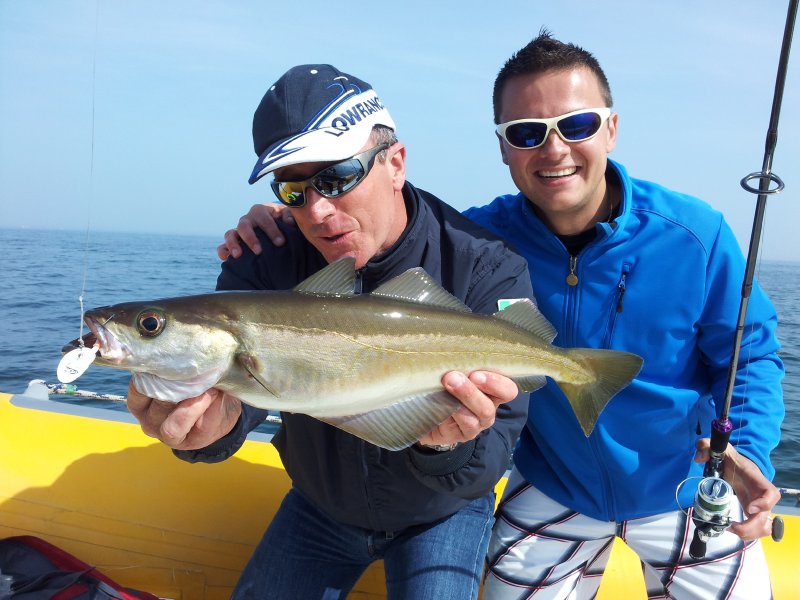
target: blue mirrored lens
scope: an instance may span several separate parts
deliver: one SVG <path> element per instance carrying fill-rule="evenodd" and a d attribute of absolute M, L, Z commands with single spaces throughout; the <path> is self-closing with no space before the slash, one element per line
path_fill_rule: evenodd
<path fill-rule="evenodd" d="M 595 134 L 599 129 L 601 125 L 601 116 L 593 112 L 586 112 L 561 119 L 557 124 L 557 127 L 563 137 L 570 141 L 577 141 L 585 139 Z"/>
<path fill-rule="evenodd" d="M 518 123 L 510 126 L 505 130 L 505 137 L 511 145 L 521 148 L 532 148 L 542 144 L 548 127 L 543 123 Z"/>

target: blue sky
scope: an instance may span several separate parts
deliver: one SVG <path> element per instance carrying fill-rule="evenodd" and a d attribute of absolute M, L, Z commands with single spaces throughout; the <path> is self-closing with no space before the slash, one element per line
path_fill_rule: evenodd
<path fill-rule="evenodd" d="M 515 190 L 500 157 L 492 123 L 491 89 L 495 74 L 506 59 L 547 25 L 557 37 L 592 50 L 606 70 L 620 117 L 618 146 L 611 156 L 625 164 L 632 174 L 702 198 L 724 213 L 745 249 L 750 237 L 756 197 L 740 189 L 739 179 L 761 168 L 786 10 L 785 0 L 556 1 L 532 0 L 406 0 L 400 3 L 306 1 L 66 0 L 0 0 L 0 226 L 222 235 L 252 203 L 272 200 L 268 184 L 246 184 L 255 159 L 250 136 L 252 113 L 268 86 L 293 64 L 327 62 L 371 82 L 389 108 L 408 149 L 409 180 L 463 209 Z M 800 261 L 797 231 L 800 216 L 800 56 L 795 39 L 772 171 L 784 178 L 788 189 L 768 201 L 761 255 L 764 259 Z"/>

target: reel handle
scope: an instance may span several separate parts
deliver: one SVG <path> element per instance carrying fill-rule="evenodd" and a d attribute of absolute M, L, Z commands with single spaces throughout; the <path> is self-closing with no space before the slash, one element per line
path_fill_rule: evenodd
<path fill-rule="evenodd" d="M 696 529 L 690 545 L 689 552 L 691 558 L 696 559 L 700 559 L 704 558 L 706 553 L 707 547 L 707 543 L 702 539 L 698 529 Z"/>
<path fill-rule="evenodd" d="M 772 527 L 771 538 L 776 542 L 780 542 L 783 538 L 785 530 L 784 522 L 781 516 L 774 516 L 772 522 Z"/>

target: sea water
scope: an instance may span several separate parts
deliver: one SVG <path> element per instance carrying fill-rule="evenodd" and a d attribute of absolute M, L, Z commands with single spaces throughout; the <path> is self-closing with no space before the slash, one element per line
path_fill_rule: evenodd
<path fill-rule="evenodd" d="M 118 233 L 0 229 L 0 254 L 4 259 L 0 284 L 0 312 L 4 335 L 0 350 L 0 392 L 18 393 L 25 390 L 29 381 L 40 378 L 56 384 L 56 369 L 63 345 L 87 331 L 80 318 L 81 296 L 86 309 L 114 303 L 213 292 L 220 265 L 215 248 L 222 238 L 190 236 Z M 755 275 L 775 303 L 779 317 L 778 335 L 782 345 L 780 355 L 787 368 L 783 384 L 786 412 L 780 444 L 771 457 L 777 470 L 775 484 L 783 487 L 800 488 L 800 351 L 800 263 L 762 262 Z M 93 365 L 75 384 L 81 389 L 108 394 L 126 395 L 129 373 Z"/>

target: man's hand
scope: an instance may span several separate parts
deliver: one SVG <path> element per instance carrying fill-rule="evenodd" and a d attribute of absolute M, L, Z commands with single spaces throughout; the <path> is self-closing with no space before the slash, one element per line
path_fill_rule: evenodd
<path fill-rule="evenodd" d="M 190 450 L 203 448 L 223 437 L 233 429 L 241 413 L 241 402 L 236 398 L 214 388 L 208 390 L 199 396 L 176 403 L 157 400 L 144 396 L 136 389 L 132 381 L 129 383 L 127 404 L 130 411 L 139 422 L 145 434 L 158 439 L 171 448 L 179 450 Z"/>
<path fill-rule="evenodd" d="M 428 434 L 422 437 L 419 442 L 424 445 L 449 445 L 469 441 L 494 424 L 497 409 L 499 405 L 515 400 L 519 392 L 516 385 L 511 379 L 493 372 L 476 371 L 467 376 L 460 372 L 452 371 L 445 374 L 442 379 L 442 384 L 447 391 L 462 402 L 463 406 L 449 418 Z"/>
<path fill-rule="evenodd" d="M 777 488 L 765 477 L 754 463 L 739 453 L 733 446 L 729 445 L 725 453 L 722 476 L 733 488 L 743 508 L 746 520 L 732 525 L 727 529 L 744 540 L 752 540 L 771 535 L 772 530 L 771 511 L 781 496 Z M 695 462 L 704 463 L 710 459 L 709 447 L 711 442 L 707 437 L 698 441 Z"/>
<path fill-rule="evenodd" d="M 241 217 L 237 227 L 226 232 L 224 236 L 224 243 L 220 244 L 217 249 L 218 258 L 224 261 L 230 256 L 237 258 L 242 255 L 241 241 L 245 244 L 257 255 L 261 253 L 261 247 L 255 232 L 256 227 L 262 229 L 274 245 L 280 246 L 286 242 L 275 222 L 279 219 L 286 224 L 295 224 L 290 209 L 280 204 L 271 203 L 253 205 L 246 215 Z"/>

